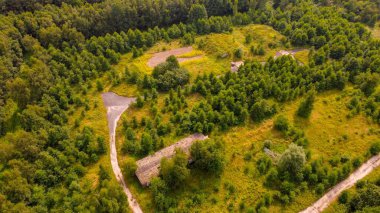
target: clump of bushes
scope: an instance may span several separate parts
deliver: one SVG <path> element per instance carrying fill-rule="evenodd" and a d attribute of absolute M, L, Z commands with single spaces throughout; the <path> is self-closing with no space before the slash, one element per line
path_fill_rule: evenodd
<path fill-rule="evenodd" d="M 180 67 L 179 63 L 175 56 L 171 56 L 166 59 L 166 62 L 160 64 L 155 67 L 152 74 L 153 78 L 156 79 L 157 83 L 157 89 L 161 91 L 168 91 L 173 88 L 187 84 L 189 81 L 190 76 L 189 72 L 185 69 Z"/>

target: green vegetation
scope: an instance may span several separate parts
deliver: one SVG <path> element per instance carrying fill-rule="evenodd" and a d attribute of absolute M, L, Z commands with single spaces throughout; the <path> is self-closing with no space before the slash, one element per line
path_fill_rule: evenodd
<path fill-rule="evenodd" d="M 84 212 L 128 212 L 125 194 L 112 174 L 106 141 L 108 137 L 106 117 L 100 94 L 104 91 L 113 91 L 123 95 L 137 97 L 137 103 L 129 108 L 121 120 L 122 126 L 117 131 L 117 144 L 119 160 L 130 188 L 145 212 L 225 211 L 262 212 L 298 211 L 306 207 L 371 156 L 379 153 L 380 93 L 379 86 L 380 42 L 372 37 L 364 24 L 368 25 L 376 35 L 379 6 L 376 1 L 272 1 L 239 1 L 207 0 L 197 4 L 185 1 L 129 1 L 125 0 L 83 1 L 17 1 L 5 0 L 0 2 L 0 164 L 0 212 L 59 212 L 63 211 Z M 196 143 L 190 150 L 195 163 L 188 165 L 186 156 L 179 152 L 174 158 L 163 160 L 160 177 L 154 180 L 149 188 L 141 188 L 134 175 L 137 159 L 152 153 L 192 133 L 206 133 L 212 139 Z M 376 181 L 357 184 L 358 191 L 341 196 L 341 204 L 333 204 L 347 210 L 378 211 L 378 185 Z M 203 57 L 180 63 L 172 56 L 152 70 L 146 63 L 154 52 L 176 48 L 182 45 L 193 45 L 195 54 Z M 301 47 L 309 49 L 294 54 L 295 60 L 289 56 L 273 58 L 277 51 Z M 229 73 L 231 60 L 245 60 L 238 73 Z"/>
<path fill-rule="evenodd" d="M 377 212 L 379 208 L 379 199 L 378 201 L 379 194 L 380 172 L 380 168 L 377 168 L 370 174 L 362 180 L 356 184 L 356 186 L 350 189 L 343 192 L 339 198 L 338 201 L 333 203 L 325 212 Z"/>
<path fill-rule="evenodd" d="M 306 118 L 310 117 L 311 112 L 312 112 L 315 96 L 314 92 L 310 92 L 306 97 L 305 100 L 302 101 L 297 111 L 297 115 L 301 117 Z"/>
<path fill-rule="evenodd" d="M 155 67 L 152 73 L 153 78 L 157 80 L 157 89 L 161 91 L 168 91 L 171 89 L 179 87 L 177 86 L 182 86 L 188 83 L 189 81 L 189 74 L 187 70 L 186 69 L 180 68 L 178 61 L 175 56 L 171 56 L 166 59 L 166 62 L 160 64 Z M 143 85 L 143 87 L 147 88 L 154 87 L 154 82 L 150 81 L 148 76 L 144 76 Z"/>

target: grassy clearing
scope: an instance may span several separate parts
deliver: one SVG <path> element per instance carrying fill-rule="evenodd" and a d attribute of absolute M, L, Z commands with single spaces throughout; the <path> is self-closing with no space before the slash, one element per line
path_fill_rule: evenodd
<path fill-rule="evenodd" d="M 224 54 L 229 56 L 225 59 L 232 60 L 241 60 L 233 57 L 234 51 L 240 48 L 244 53 L 242 59 L 254 59 L 260 61 L 265 61 L 270 56 L 274 56 L 276 52 L 280 50 L 285 48 L 281 41 L 285 37 L 271 27 L 263 25 L 249 25 L 244 27 L 234 29 L 233 33 L 225 34 L 213 34 L 197 38 L 196 42 L 199 48 L 203 50 L 208 54 L 213 56 L 217 58 L 221 58 Z M 265 55 L 261 56 L 257 56 L 253 55 L 250 51 L 251 46 L 257 47 L 261 44 L 265 51 Z M 252 41 L 248 43 L 246 41 L 246 36 L 251 35 Z M 272 48 L 268 47 L 272 45 Z"/>
<path fill-rule="evenodd" d="M 202 55 L 204 57 L 187 61 L 181 63 L 181 65 L 189 70 L 191 75 L 192 81 L 197 75 L 205 73 L 213 73 L 217 75 L 224 73 L 230 69 L 230 62 L 238 60 L 251 60 L 266 61 L 268 57 L 275 55 L 277 51 L 287 48 L 281 43 L 281 39 L 286 38 L 271 27 L 263 25 L 249 25 L 241 28 L 235 28 L 232 33 L 214 34 L 202 36 L 198 36 L 194 45 L 193 44 L 194 50 L 188 53 L 177 56 L 183 58 L 189 58 Z M 176 40 L 168 43 L 164 42 L 160 42 L 148 50 L 141 56 L 133 59 L 131 53 L 122 56 L 119 63 L 113 67 L 119 75 L 123 75 L 126 68 L 133 72 L 134 71 L 145 74 L 150 74 L 153 69 L 147 65 L 148 60 L 152 57 L 154 53 L 182 47 L 180 41 Z M 265 50 L 265 54 L 261 56 L 253 55 L 250 51 L 251 46 L 257 47 L 261 44 Z M 238 48 L 242 49 L 244 53 L 241 59 L 233 58 L 234 52 Z M 112 88 L 112 91 L 119 91 L 124 93 L 122 87 L 126 85 L 122 85 L 117 88 Z M 245 39 L 247 35 L 252 35 L 252 41 L 247 44 Z M 304 56 L 300 54 L 300 61 L 305 62 Z M 219 56 L 226 54 L 228 56 L 222 58 Z M 134 89 L 135 94 L 138 92 Z"/>
<path fill-rule="evenodd" d="M 296 53 L 295 54 L 294 56 L 296 60 L 300 62 L 305 65 L 307 65 L 309 62 L 309 50 L 307 49 L 300 51 Z"/>
<path fill-rule="evenodd" d="M 345 116 L 349 113 L 346 107 L 346 104 L 349 100 L 348 94 L 353 91 L 350 87 L 344 91 L 339 93 L 335 91 L 330 91 L 319 97 L 315 104 L 315 108 L 310 119 L 308 120 L 302 120 L 294 117 L 296 109 L 291 107 L 285 109 L 286 114 L 298 127 L 303 129 L 309 140 L 311 141 L 309 146 L 312 152 L 313 159 L 321 157 L 329 157 L 346 155 L 352 158 L 361 156 L 366 153 L 372 142 L 379 137 L 373 131 L 377 129 L 378 125 L 371 123 L 368 119 L 363 116 L 356 116 L 350 119 Z"/>

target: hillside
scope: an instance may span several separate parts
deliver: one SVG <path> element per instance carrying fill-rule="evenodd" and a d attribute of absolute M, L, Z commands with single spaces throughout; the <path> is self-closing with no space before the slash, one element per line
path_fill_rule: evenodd
<path fill-rule="evenodd" d="M 380 156 L 380 42 L 378 38 L 380 5 L 375 1 L 243 1 L 206 0 L 201 3 L 174 0 L 152 1 L 107 0 L 101 1 L 15 1 L 3 0 L 0 4 L 0 212 L 277 212 L 298 212 L 307 208 L 346 178 L 373 156 Z M 326 209 L 315 210 L 329 212 L 355 212 L 378 209 L 379 167 L 341 195 Z M 143 183 L 136 176 L 136 171 L 154 171 Z M 142 168 L 145 164 L 135 163 L 144 158 L 155 160 L 152 168 Z M 177 142 L 186 144 L 172 148 Z"/>

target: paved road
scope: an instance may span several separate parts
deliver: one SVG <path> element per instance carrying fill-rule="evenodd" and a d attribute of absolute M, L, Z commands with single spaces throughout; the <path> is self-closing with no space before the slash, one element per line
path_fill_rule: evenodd
<path fill-rule="evenodd" d="M 121 114 L 129 107 L 131 103 L 135 102 L 135 98 L 128 98 L 119 96 L 114 93 L 109 92 L 102 94 L 103 102 L 107 109 L 107 116 L 108 124 L 110 135 L 110 152 L 111 162 L 112 168 L 117 180 L 122 186 L 124 191 L 128 198 L 128 202 L 130 207 L 134 213 L 142 213 L 140 206 L 134 198 L 130 190 L 128 189 L 118 163 L 117 157 L 117 153 L 115 141 L 115 136 L 116 132 L 117 122 L 120 118 Z"/>
<path fill-rule="evenodd" d="M 363 178 L 371 172 L 377 167 L 380 166 L 380 154 L 378 154 L 370 159 L 354 172 L 346 179 L 341 182 L 337 185 L 335 186 L 328 192 L 311 206 L 304 210 L 299 213 L 318 213 L 323 211 L 332 202 L 338 197 L 340 193 L 347 189 L 351 187 L 359 180 Z"/>

